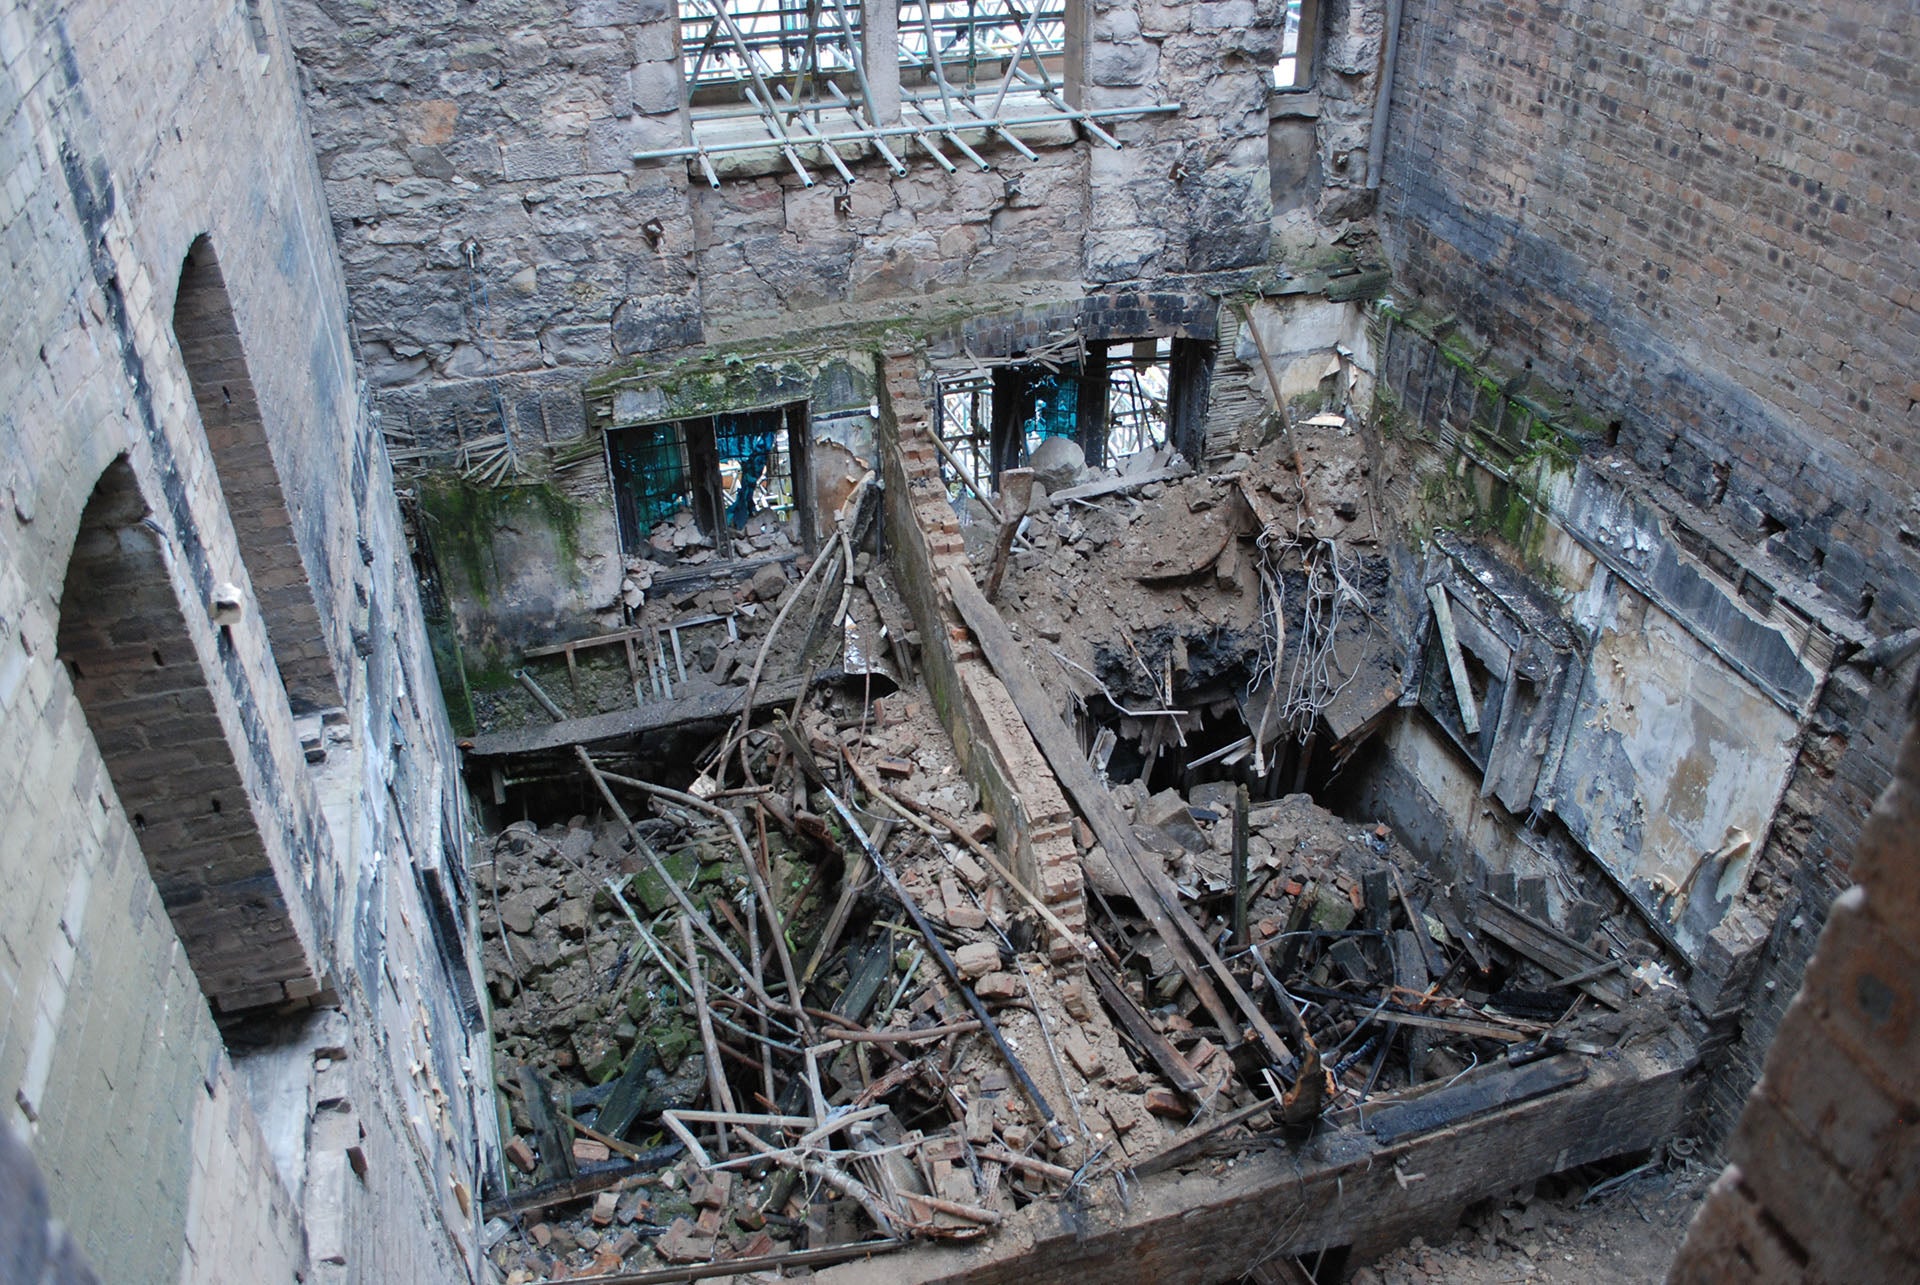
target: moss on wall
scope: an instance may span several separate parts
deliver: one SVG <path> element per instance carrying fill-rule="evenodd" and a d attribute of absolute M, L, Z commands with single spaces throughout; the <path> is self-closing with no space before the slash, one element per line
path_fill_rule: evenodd
<path fill-rule="evenodd" d="M 1479 409 L 1464 422 L 1440 426 L 1421 423 L 1393 394 L 1384 378 L 1377 383 L 1372 413 L 1385 438 L 1409 437 L 1427 444 L 1426 460 L 1417 463 L 1416 508 L 1408 524 L 1417 535 L 1437 527 L 1454 527 L 1499 539 L 1512 550 L 1521 566 L 1546 583 L 1556 583 L 1559 571 L 1546 558 L 1551 494 L 1558 484 L 1570 479 L 1584 444 L 1605 434 L 1598 416 L 1571 403 L 1556 409 L 1521 391 L 1527 382 L 1525 373 L 1500 370 L 1447 319 L 1403 312 L 1383 302 L 1379 313 L 1436 345 L 1438 360 L 1433 365 L 1431 378 L 1468 391 Z"/>
<path fill-rule="evenodd" d="M 495 538 L 504 527 L 526 530 L 536 524 L 552 532 L 563 563 L 570 571 L 579 557 L 580 504 L 550 482 L 542 481 L 498 487 L 482 485 L 462 477 L 441 475 L 424 478 L 420 486 L 421 508 L 432 527 L 431 540 L 445 586 L 455 593 L 462 591 L 484 606 L 500 585 L 499 569 L 494 554 Z"/>

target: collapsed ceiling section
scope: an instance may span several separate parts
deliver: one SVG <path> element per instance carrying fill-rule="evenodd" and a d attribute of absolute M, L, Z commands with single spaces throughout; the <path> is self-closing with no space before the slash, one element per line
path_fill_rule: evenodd
<path fill-rule="evenodd" d="M 1472 834 L 1482 797 L 1518 815 L 1552 808 L 1553 741 L 1589 646 L 1538 596 L 1448 537 L 1417 560 L 1380 499 L 1407 459 L 1356 404 L 1344 357 L 1247 450 L 1176 450 L 1182 389 L 1184 338 L 1097 342 L 1082 336 L 1000 357 L 881 363 L 862 451 L 878 470 L 800 464 L 807 413 L 735 412 L 607 430 L 657 447 L 646 457 L 608 447 L 634 509 L 621 629 L 523 650 L 515 682 L 481 702 L 467 766 L 499 824 L 481 875 L 499 1090 L 509 1105 L 511 1183 L 489 1201 L 493 1260 L 512 1279 L 711 1262 L 818 1268 L 932 1241 L 971 1240 L 1016 1257 L 1066 1212 L 1112 1253 L 1151 1224 L 1149 1192 L 1252 1148 L 1280 1147 L 1286 1179 L 1340 1190 L 1362 1170 L 1401 1175 L 1369 1210 L 1341 1206 L 1269 1246 L 1314 1273 L 1407 1223 L 1558 1168 L 1643 1151 L 1676 1127 L 1702 1030 L 1682 981 L 1689 961 L 1555 819 L 1530 839 L 1531 864 Z M 759 465 L 712 446 L 757 414 L 769 451 Z M 1504 1161 L 1456 1168 L 1447 1149 L 1497 1138 Z M 1431 763 L 1475 774 L 1472 806 L 1460 808 Z M 1589 1133 L 1575 1123 L 1600 1109 L 1630 1122 Z M 900 1280 L 942 1274 L 908 1253 Z M 788 516 L 804 491 L 815 521 Z"/>

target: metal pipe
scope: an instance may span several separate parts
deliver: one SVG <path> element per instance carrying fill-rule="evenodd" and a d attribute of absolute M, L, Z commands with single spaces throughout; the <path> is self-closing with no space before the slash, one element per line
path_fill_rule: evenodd
<path fill-rule="evenodd" d="M 895 176 L 904 176 L 908 171 L 907 166 L 890 149 L 883 138 L 874 133 L 867 141 L 871 141 Z M 862 130 L 868 130 L 872 128 L 857 106 L 835 85 L 828 81 L 828 86 L 843 108 Z"/>
<path fill-rule="evenodd" d="M 1388 0 L 1382 66 L 1370 130 L 1365 189 L 1374 190 L 1380 188 L 1384 167 L 1384 153 L 1387 140 L 1391 94 L 1395 76 L 1400 29 L 1403 11 L 1403 0 Z"/>
<path fill-rule="evenodd" d="M 1070 107 L 1052 87 L 1050 79 L 1044 81 L 1016 68 L 1016 72 L 1022 80 L 1031 85 L 1039 86 L 1041 97 L 1070 119 L 1079 124 L 1100 141 L 1117 150 L 1123 146 L 1119 140 L 1092 122 L 1095 116 L 1115 115 L 1114 108 L 1088 113 Z"/>
<path fill-rule="evenodd" d="M 817 125 L 808 119 L 807 109 L 792 101 L 784 87 L 777 87 L 782 95 L 787 98 L 794 110 L 795 119 L 799 126 L 808 136 L 819 141 L 827 159 L 845 183 L 850 185 L 857 180 L 840 158 L 836 149 L 822 135 Z"/>
<path fill-rule="evenodd" d="M 751 88 L 742 87 L 746 96 L 756 107 L 761 109 L 763 122 L 768 125 L 776 143 L 806 188 L 814 187 L 816 182 L 804 167 L 789 141 L 785 129 L 779 122 L 775 105 L 770 97 L 764 104 Z"/>
<path fill-rule="evenodd" d="M 960 152 L 977 165 L 980 170 L 985 171 L 991 168 L 990 164 L 961 138 L 951 122 L 942 123 L 929 112 L 922 103 L 916 102 L 914 106 L 916 111 L 936 127 Z"/>
<path fill-rule="evenodd" d="M 1007 69 L 995 98 L 990 114 L 997 116 L 1002 107 L 1020 60 L 1029 45 L 1041 15 L 1041 8 L 1036 4 L 1018 44 L 1009 60 Z"/>
<path fill-rule="evenodd" d="M 1006 129 L 1030 125 L 1081 123 L 1094 130 L 1091 121 L 1176 113 L 1181 109 L 1180 104 L 1151 104 L 1146 106 L 1099 109 L 1088 111 L 1065 109 L 1048 113 L 1001 119 L 984 119 L 964 126 L 983 130 Z M 765 138 L 639 151 L 630 154 L 634 161 L 682 159 L 704 153 L 711 154 L 779 147 L 777 142 Z M 924 127 L 900 126 L 877 129 L 869 127 L 821 136 L 830 142 L 875 141 L 886 138 L 909 138 L 924 134 Z M 1116 148 L 1121 144 L 1103 131 L 1097 131 L 1100 137 Z"/>

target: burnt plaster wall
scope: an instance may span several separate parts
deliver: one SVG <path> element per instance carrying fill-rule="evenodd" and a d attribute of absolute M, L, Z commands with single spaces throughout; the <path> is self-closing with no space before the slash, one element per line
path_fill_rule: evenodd
<path fill-rule="evenodd" d="M 1571 394 L 1642 468 L 1700 507 L 1704 518 L 1809 582 L 1865 638 L 1912 626 L 1920 612 L 1920 502 L 1913 451 L 1919 262 L 1912 256 L 1920 205 L 1910 162 L 1920 18 L 1910 8 L 1859 3 L 1792 11 L 1749 0 L 1714 7 L 1582 0 L 1517 16 L 1506 6 L 1450 2 L 1407 10 L 1393 99 L 1382 223 L 1401 287 L 1493 347 L 1546 394 Z M 1832 895 L 1844 887 L 1861 816 L 1887 780 L 1899 728 L 1892 676 L 1843 666 L 1822 689 L 1769 842 L 1790 889 L 1731 1055 L 1745 1070 L 1724 1086 L 1722 1108 L 1739 1103 L 1799 976 Z"/>
<path fill-rule="evenodd" d="M 774 162 L 712 190 L 681 162 L 631 162 L 635 148 L 678 145 L 683 135 L 675 5 L 666 0 L 489 0 L 460 6 L 389 0 L 363 5 L 297 0 L 288 5 L 319 157 L 377 403 L 395 440 L 477 439 L 504 432 L 523 445 L 571 440 L 585 430 L 580 388 L 603 370 L 700 346 L 853 330 L 875 337 L 886 321 L 928 326 L 1033 300 L 1071 299 L 1108 286 L 1241 277 L 1269 261 L 1272 216 L 1267 134 L 1278 0 L 1226 0 L 1197 4 L 1128 0 L 1074 5 L 1083 39 L 1075 98 L 1086 109 L 1174 102 L 1178 112 L 1108 124 L 1125 148 L 1039 140 L 1035 162 L 987 145 L 994 170 L 945 174 L 922 154 L 896 179 L 876 157 L 856 161 L 851 188 L 830 175 L 810 190 Z M 1319 123 L 1324 191 L 1358 185 L 1351 148 L 1364 137 L 1379 54 L 1379 5 L 1328 5 Z"/>
<path fill-rule="evenodd" d="M 1759 1282 L 1900 1280 L 1920 1276 L 1920 1147 L 1915 1146 L 1920 1110 L 1920 957 L 1914 953 L 1920 920 L 1920 737 L 1910 728 L 1899 752 L 1897 774 L 1866 821 L 1851 869 L 1856 882 L 1836 903 L 1728 1148 L 1731 1160 L 1696 1216 L 1668 1279 L 1677 1285 L 1735 1279 Z"/>
<path fill-rule="evenodd" d="M 0 833 L 0 1125 L 26 1141 L 44 1178 L 48 1205 L 105 1280 L 458 1279 L 467 1256 L 455 1182 L 471 1187 L 481 1112 L 462 1080 L 462 1058 L 484 1065 L 484 1043 L 470 1046 L 428 932 L 415 858 L 458 859 L 460 832 L 443 848 L 451 742 L 433 690 L 384 454 L 356 380 L 342 282 L 277 12 L 216 0 L 121 6 L 99 0 L 45 0 L 0 11 L 0 230 L 9 269 L 0 350 L 0 795 L 10 802 Z M 152 592 L 169 593 L 270 864 L 269 877 L 327 991 L 276 989 L 275 995 L 336 1006 L 346 1031 L 329 1042 L 331 1120 L 349 1122 L 320 1157 L 345 1174 L 345 1147 L 359 1145 L 370 1163 L 368 1184 L 337 1189 L 328 1220 L 313 1216 L 305 1108 L 320 1097 L 313 1057 L 297 1056 L 269 1094 L 299 1104 L 291 1131 L 269 1131 L 253 1105 L 258 1051 L 226 1043 L 172 923 L 59 651 L 63 586 L 88 498 L 110 466 L 128 471 L 149 518 L 127 534 L 160 551 Z M 250 494 L 224 491 L 171 326 L 175 288 L 189 245 L 206 234 L 217 247 L 273 463 L 251 493 L 288 514 L 330 664 L 348 698 L 344 722 L 296 729 L 230 515 Z M 242 589 L 240 619 L 216 629 L 208 607 L 223 582 Z M 310 767 L 303 739 L 328 753 Z"/>

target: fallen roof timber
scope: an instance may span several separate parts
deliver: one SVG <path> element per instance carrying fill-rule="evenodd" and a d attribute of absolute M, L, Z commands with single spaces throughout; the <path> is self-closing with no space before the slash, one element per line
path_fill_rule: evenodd
<path fill-rule="evenodd" d="M 1256 1141 L 1231 1169 L 1216 1160 L 1198 1163 L 1190 1172 L 1156 1174 L 1131 1185 L 1124 1210 L 1104 1183 L 1105 1201 L 1081 1222 L 1067 1220 L 1046 1201 L 1008 1217 L 993 1240 L 963 1251 L 932 1245 L 889 1257 L 884 1263 L 846 1265 L 816 1274 L 825 1285 L 906 1285 L 935 1281 L 982 1285 L 1030 1285 L 1039 1264 L 1050 1283 L 1150 1280 L 1168 1285 L 1235 1279 L 1261 1262 L 1349 1245 L 1365 1257 L 1450 1220 L 1476 1199 L 1579 1164 L 1652 1147 L 1681 1127 L 1691 1051 L 1662 1053 L 1646 1048 L 1588 1062 L 1584 1081 L 1383 1146 L 1356 1124 L 1322 1131 L 1298 1147 Z"/>
<path fill-rule="evenodd" d="M 500 757 L 567 749 L 579 743 L 588 745 L 682 725 L 727 719 L 739 713 L 745 689 L 736 685 L 677 700 L 653 702 L 631 709 L 484 734 L 461 744 L 470 758 Z M 756 694 L 756 706 L 767 708 L 793 700 L 801 691 L 802 675 L 764 682 Z M 844 675 L 837 669 L 814 675 L 815 683 L 837 680 Z"/>

